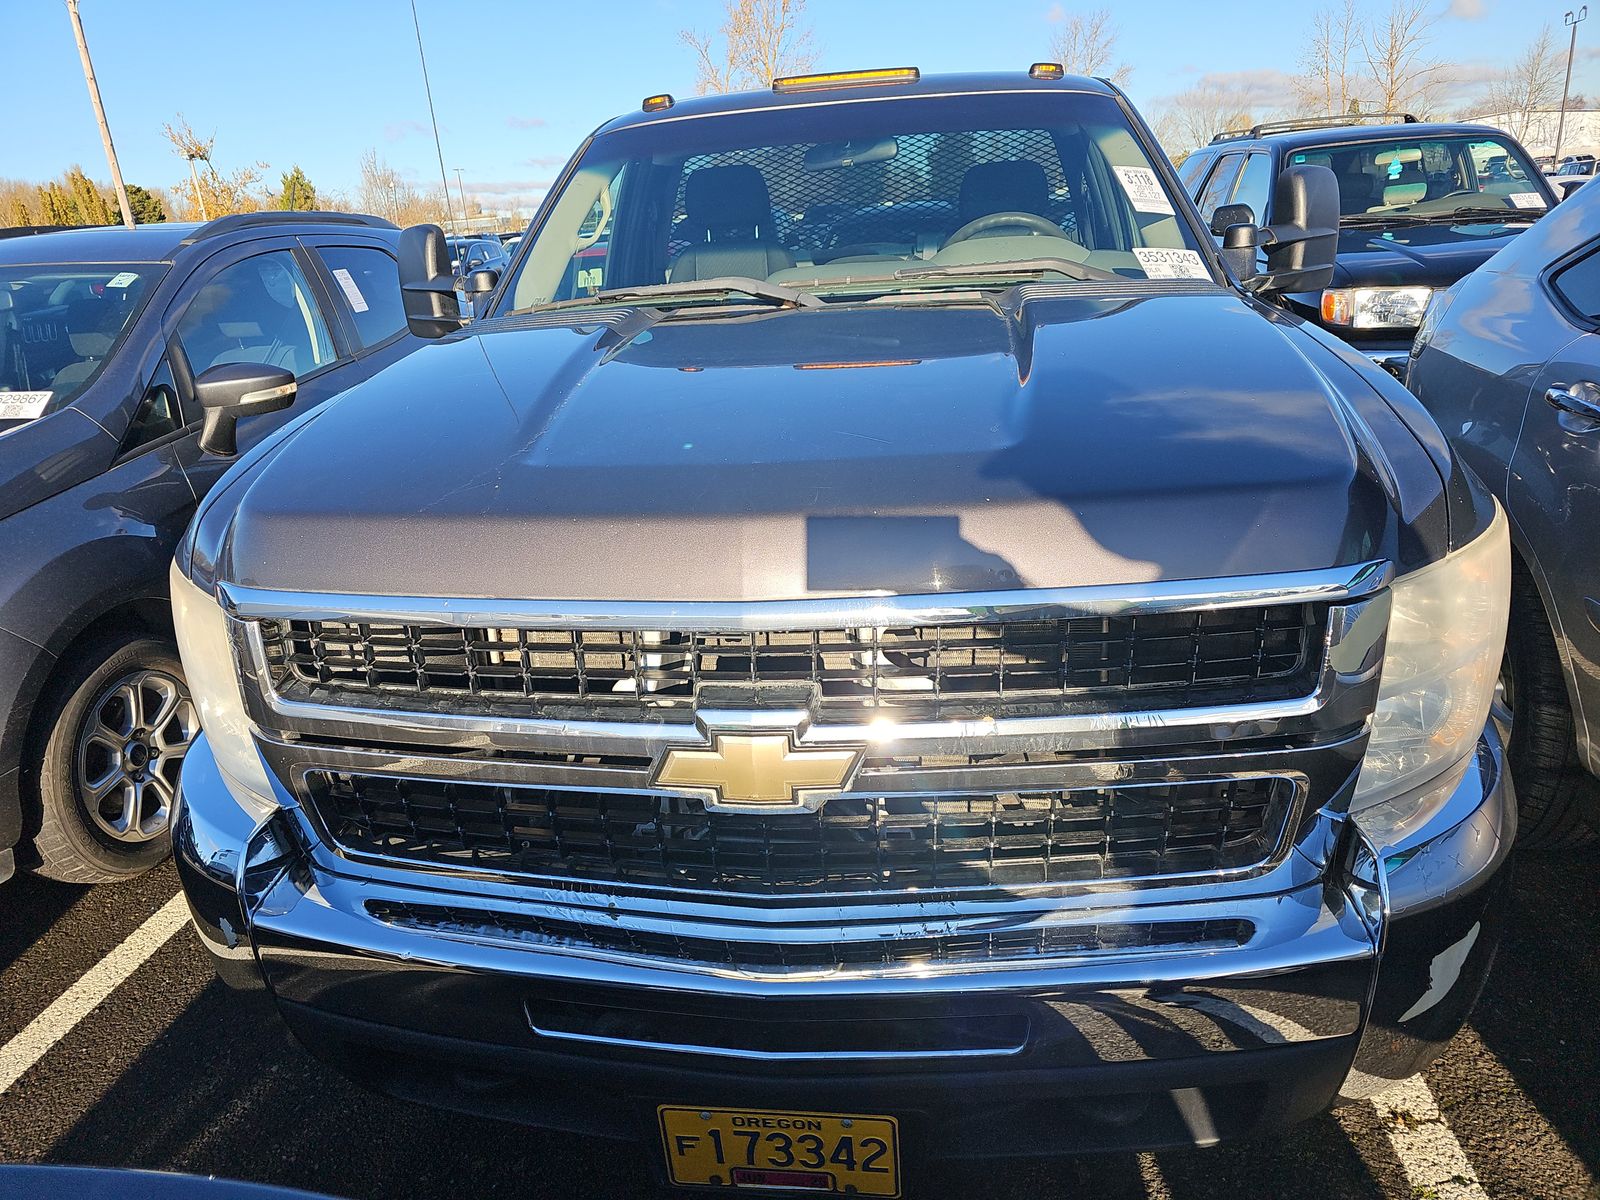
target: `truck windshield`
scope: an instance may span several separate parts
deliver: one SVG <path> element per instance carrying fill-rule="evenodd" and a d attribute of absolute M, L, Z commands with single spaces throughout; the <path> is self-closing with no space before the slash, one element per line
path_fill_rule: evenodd
<path fill-rule="evenodd" d="M 1101 94 L 1041 91 L 843 102 L 814 100 L 756 110 L 647 122 L 598 136 L 553 200 L 506 293 L 513 311 L 669 284 L 711 285 L 659 290 L 645 298 L 654 303 L 692 303 L 717 295 L 717 280 L 771 283 L 830 300 L 867 292 L 896 294 L 1042 278 L 1096 282 L 1158 278 L 1214 279 L 1211 266 L 1174 210 L 1178 204 L 1114 100 Z"/>
<path fill-rule="evenodd" d="M 1448 220 L 1464 213 L 1536 217 L 1548 207 L 1548 199 L 1537 171 L 1518 148 L 1492 136 L 1435 136 L 1395 139 L 1296 150 L 1287 158 L 1291 165 L 1320 165 L 1332 168 L 1339 185 L 1342 222 L 1358 224 L 1394 217 Z"/>
<path fill-rule="evenodd" d="M 143 304 L 166 268 L 146 263 L 0 266 L 0 433 L 63 405 L 83 390 L 95 376 L 124 329 Z"/>

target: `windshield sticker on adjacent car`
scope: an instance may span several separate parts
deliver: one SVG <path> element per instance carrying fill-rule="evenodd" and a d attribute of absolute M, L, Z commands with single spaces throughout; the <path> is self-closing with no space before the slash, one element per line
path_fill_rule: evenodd
<path fill-rule="evenodd" d="M 1117 165 L 1113 168 L 1135 211 L 1173 215 L 1174 211 L 1170 200 L 1152 168 Z"/>
<path fill-rule="evenodd" d="M 50 390 L 42 391 L 0 391 L 0 420 L 32 420 L 42 415 L 53 394 Z"/>
<path fill-rule="evenodd" d="M 1164 248 L 1134 247 L 1133 252 L 1149 279 L 1209 279 L 1210 275 L 1200 255 L 1193 250 Z"/>
<path fill-rule="evenodd" d="M 369 307 L 348 269 L 344 268 L 335 268 L 332 273 L 345 295 L 353 311 L 358 313 L 367 312 Z"/>
<path fill-rule="evenodd" d="M 138 272 L 123 271 L 108 279 L 105 286 L 113 288 L 126 288 L 137 282 L 139 278 Z"/>
<path fill-rule="evenodd" d="M 1509 200 L 1518 208 L 1530 209 L 1535 208 L 1544 208 L 1546 203 L 1543 197 L 1537 192 L 1510 193 Z"/>

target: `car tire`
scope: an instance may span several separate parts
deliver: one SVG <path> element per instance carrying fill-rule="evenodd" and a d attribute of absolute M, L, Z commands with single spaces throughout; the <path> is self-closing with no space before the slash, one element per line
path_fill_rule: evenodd
<path fill-rule="evenodd" d="M 174 642 L 142 633 L 126 632 L 88 644 L 63 661 L 39 709 L 45 716 L 31 773 L 37 782 L 38 805 L 28 870 L 47 878 L 72 883 L 106 883 L 134 878 L 163 861 L 170 852 L 170 821 L 182 759 L 200 729 Z"/>
<path fill-rule="evenodd" d="M 1572 848 L 1594 841 L 1595 831 L 1585 818 L 1600 811 L 1600 781 L 1589 773 L 1579 758 L 1564 670 L 1538 590 L 1525 570 L 1513 572 L 1510 618 L 1505 657 L 1494 712 L 1503 732 L 1509 722 L 1508 759 L 1518 800 L 1519 829 L 1517 843 L 1521 848 L 1553 850 Z"/>

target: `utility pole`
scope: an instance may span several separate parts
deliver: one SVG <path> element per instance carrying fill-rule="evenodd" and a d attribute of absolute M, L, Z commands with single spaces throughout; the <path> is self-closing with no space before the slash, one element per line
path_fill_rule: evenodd
<path fill-rule="evenodd" d="M 78 0 L 66 0 L 66 5 L 72 24 L 86 82 L 112 178 L 124 225 L 132 229 L 135 224 L 100 95 L 78 9 Z"/>
<path fill-rule="evenodd" d="M 1566 12 L 1563 23 L 1571 29 L 1568 56 L 1561 108 L 1558 120 L 1558 127 L 1552 157 L 1554 166 L 1560 166 L 1560 151 L 1564 133 L 1564 123 L 1568 100 L 1578 24 L 1587 19 L 1587 6 L 1583 5 L 1576 12 L 1570 11 Z"/>
<path fill-rule="evenodd" d="M 450 199 L 447 178 L 432 97 L 416 6 L 416 0 L 410 0 L 412 14 L 426 94 L 435 141 L 444 192 L 444 197 L 447 221 L 449 219 Z"/>
<path fill-rule="evenodd" d="M 458 177 L 458 189 L 460 193 L 461 199 L 463 219 L 465 223 L 468 219 L 468 208 L 466 195 L 462 181 L 462 168 L 458 167 L 454 169 Z M 466 232 L 465 227 L 462 232 Z"/>

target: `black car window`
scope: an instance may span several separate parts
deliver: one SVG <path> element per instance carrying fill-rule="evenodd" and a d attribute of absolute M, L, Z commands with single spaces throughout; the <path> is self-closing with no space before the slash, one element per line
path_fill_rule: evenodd
<path fill-rule="evenodd" d="M 1591 250 L 1581 258 L 1562 269 L 1551 278 L 1551 285 L 1564 302 L 1579 315 L 1590 320 L 1600 320 L 1600 248 Z"/>
<path fill-rule="evenodd" d="M 171 369 L 164 358 L 142 396 L 122 443 L 122 452 L 126 453 L 139 447 L 162 439 L 182 428 L 183 420 Z"/>
<path fill-rule="evenodd" d="M 1208 223 L 1218 207 L 1225 203 L 1244 156 L 1237 153 L 1222 156 L 1195 202 Z"/>
<path fill-rule="evenodd" d="M 285 368 L 300 377 L 335 360 L 335 354 L 327 323 L 297 262 L 289 251 L 277 251 L 246 258 L 223 269 L 194 296 L 179 324 L 177 333 L 195 376 L 221 363 L 257 363 Z"/>
<path fill-rule="evenodd" d="M 1207 168 L 1212 160 L 1212 156 L 1204 153 L 1198 153 L 1185 160 L 1179 170 L 1180 181 L 1185 190 L 1192 198 L 1196 195 Z"/>
<path fill-rule="evenodd" d="M 371 346 L 383 341 L 405 328 L 406 323 L 399 283 L 397 261 L 386 252 L 372 247 L 324 246 L 316 249 L 349 307 L 361 344 Z"/>
<path fill-rule="evenodd" d="M 1261 224 L 1265 218 L 1272 182 L 1271 157 L 1265 153 L 1252 153 L 1248 157 L 1233 190 L 1230 203 L 1249 205 L 1256 222 Z"/>

